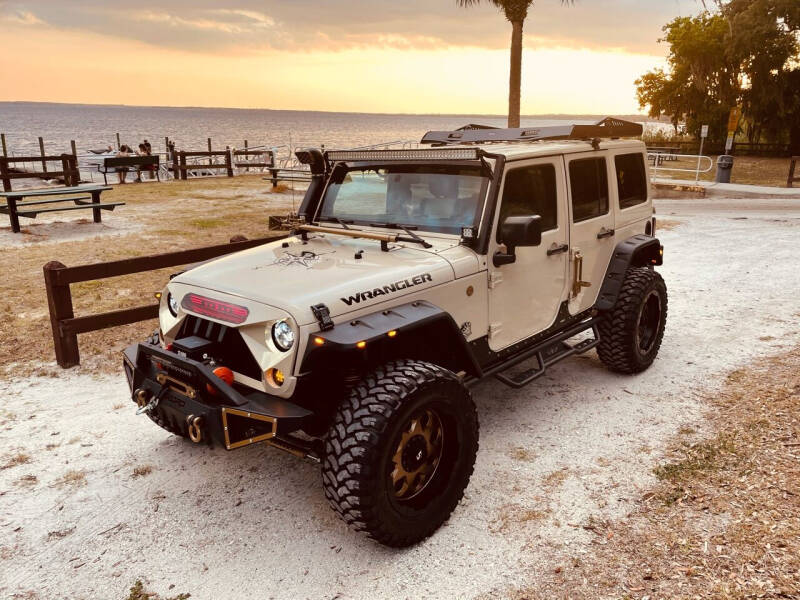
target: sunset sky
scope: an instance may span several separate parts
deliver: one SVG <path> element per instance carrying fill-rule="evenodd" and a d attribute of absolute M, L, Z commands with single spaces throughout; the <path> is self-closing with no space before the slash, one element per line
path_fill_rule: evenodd
<path fill-rule="evenodd" d="M 0 72 L 3 76 L 0 101 L 42 101 L 176 106 L 207 106 L 373 112 L 503 114 L 506 110 L 510 25 L 489 2 L 477 8 L 461 9 L 455 0 L 408 0 L 400 3 L 383 0 L 230 0 L 138 0 L 134 3 L 111 0 L 0 0 Z M 522 97 L 522 113 L 638 113 L 633 81 L 644 72 L 663 63 L 666 48 L 657 42 L 664 24 L 676 16 L 696 13 L 700 6 L 693 0 L 576 0 L 574 6 L 562 6 L 558 0 L 539 0 L 531 10 L 526 26 Z"/>

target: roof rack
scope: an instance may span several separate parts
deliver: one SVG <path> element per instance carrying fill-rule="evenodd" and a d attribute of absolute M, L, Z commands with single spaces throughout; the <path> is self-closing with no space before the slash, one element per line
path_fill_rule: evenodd
<path fill-rule="evenodd" d="M 511 142 L 549 140 L 606 138 L 637 137 L 642 135 L 643 128 L 640 124 L 612 117 L 608 117 L 592 125 L 571 125 L 504 129 L 487 126 L 470 124 L 453 131 L 429 131 L 423 136 L 421 143 L 437 145 L 468 144 L 494 142 Z"/>

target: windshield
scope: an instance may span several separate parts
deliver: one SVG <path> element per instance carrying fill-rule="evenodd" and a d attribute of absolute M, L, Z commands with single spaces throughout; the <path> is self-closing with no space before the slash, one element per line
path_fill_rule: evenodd
<path fill-rule="evenodd" d="M 377 167 L 366 167 L 335 171 L 327 188 L 320 210 L 320 220 L 369 225 L 402 226 L 414 229 L 461 235 L 463 227 L 476 227 L 480 218 L 486 191 L 487 179 L 478 166 L 394 165 Z"/>

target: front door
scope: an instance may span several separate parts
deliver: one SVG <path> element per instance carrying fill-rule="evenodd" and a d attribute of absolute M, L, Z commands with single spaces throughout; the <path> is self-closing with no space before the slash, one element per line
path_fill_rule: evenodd
<path fill-rule="evenodd" d="M 596 300 L 615 246 L 614 213 L 610 208 L 609 191 L 608 157 L 605 151 L 566 155 L 565 160 L 569 186 L 570 223 L 569 308 L 571 314 L 576 314 L 593 306 Z"/>
<path fill-rule="evenodd" d="M 489 294 L 489 347 L 496 352 L 547 328 L 554 322 L 567 290 L 568 236 L 568 216 L 563 162 L 561 158 L 544 158 L 507 163 L 501 196 L 496 232 L 506 217 L 540 215 L 542 227 L 542 243 L 537 247 L 516 247 L 516 262 L 498 267 L 491 265 L 491 258 L 501 245 L 497 233 L 491 241 L 489 248 L 490 287 Z"/>

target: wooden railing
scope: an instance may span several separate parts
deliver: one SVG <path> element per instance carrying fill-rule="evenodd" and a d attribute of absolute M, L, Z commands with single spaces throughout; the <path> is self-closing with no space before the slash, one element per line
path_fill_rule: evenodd
<path fill-rule="evenodd" d="M 60 155 L 20 156 L 0 156 L 0 178 L 3 184 L 3 191 L 12 191 L 11 180 L 27 178 L 52 179 L 62 179 L 64 184 L 69 187 L 76 185 L 81 181 L 77 165 L 77 158 L 75 154 L 65 154 Z M 27 171 L 20 169 L 15 169 L 12 165 L 19 163 L 42 163 L 41 171 Z M 61 171 L 50 171 L 47 167 L 48 162 L 61 163 Z"/>
<path fill-rule="evenodd" d="M 48 262 L 43 268 L 56 358 L 58 365 L 65 369 L 80 364 L 80 356 L 77 341 L 77 334 L 158 318 L 158 303 L 79 317 L 74 315 L 70 284 L 132 274 L 204 261 L 227 254 L 261 245 L 288 236 L 281 236 L 248 240 L 240 235 L 230 239 L 231 243 L 167 253 L 78 266 L 68 267 L 57 261 Z"/>

